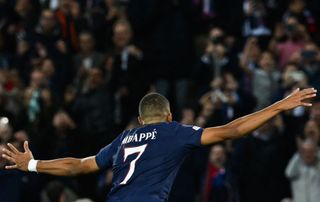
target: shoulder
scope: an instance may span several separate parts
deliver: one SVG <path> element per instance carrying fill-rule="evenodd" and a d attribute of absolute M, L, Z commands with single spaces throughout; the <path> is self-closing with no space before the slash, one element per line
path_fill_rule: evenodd
<path fill-rule="evenodd" d="M 177 133 L 180 129 L 182 126 L 183 125 L 175 121 L 171 121 L 173 122 L 163 122 L 156 124 L 152 124 L 140 127 L 135 130 L 150 130 L 155 128 L 156 129 L 165 133 Z"/>
<path fill-rule="evenodd" d="M 185 146 L 183 147 L 192 148 L 197 147 L 201 145 L 201 137 L 204 129 L 198 126 L 192 125 L 187 125 L 179 123 L 175 123 L 176 125 L 176 131 L 175 131 L 178 142 L 183 143 L 181 144 Z"/>
<path fill-rule="evenodd" d="M 174 123 L 173 123 L 175 127 L 177 133 L 193 133 L 197 131 L 202 131 L 203 129 L 201 127 L 194 125 L 181 124 L 181 123 L 176 122 Z"/>
<path fill-rule="evenodd" d="M 201 127 L 194 125 L 180 124 L 180 127 L 191 129 L 196 131 L 200 129 L 201 129 Z"/>
<path fill-rule="evenodd" d="M 174 121 L 173 121 L 171 122 L 170 122 L 166 124 L 163 125 L 163 127 L 168 127 L 166 128 L 170 129 L 174 131 L 177 131 L 181 128 L 187 125 L 184 125 L 178 122 Z"/>

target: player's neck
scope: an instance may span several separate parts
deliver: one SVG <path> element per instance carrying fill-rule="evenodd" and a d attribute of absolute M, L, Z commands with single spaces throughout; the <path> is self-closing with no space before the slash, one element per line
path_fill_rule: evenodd
<path fill-rule="evenodd" d="M 143 121 L 145 122 L 141 125 L 157 124 L 160 123 L 167 122 L 167 120 L 161 119 L 156 119 L 154 120 Z"/>

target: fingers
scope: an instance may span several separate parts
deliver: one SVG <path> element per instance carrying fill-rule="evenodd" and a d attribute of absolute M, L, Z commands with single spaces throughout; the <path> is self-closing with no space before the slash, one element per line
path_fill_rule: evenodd
<path fill-rule="evenodd" d="M 17 147 L 15 147 L 10 143 L 7 144 L 9 148 L 10 148 L 12 152 L 16 154 L 20 152 L 15 148 Z"/>
<path fill-rule="evenodd" d="M 307 103 L 303 102 L 302 101 L 301 106 L 310 107 L 312 106 L 312 103 Z"/>
<path fill-rule="evenodd" d="M 7 154 L 2 154 L 2 157 L 9 161 L 13 163 L 16 163 L 15 159 L 10 156 L 6 155 Z"/>
<path fill-rule="evenodd" d="M 28 141 L 25 141 L 23 147 L 24 145 L 24 149 L 26 152 L 30 152 L 29 145 L 28 146 Z"/>
<path fill-rule="evenodd" d="M 9 156 L 15 157 L 14 156 L 16 155 L 10 151 L 9 150 L 4 148 L 5 149 L 2 149 L 3 152 Z"/>
<path fill-rule="evenodd" d="M 306 88 L 308 89 L 303 89 L 305 90 L 301 91 L 302 95 L 310 94 L 314 94 L 318 91 L 316 89 L 312 88 Z"/>
<path fill-rule="evenodd" d="M 316 97 L 317 94 L 313 93 L 314 94 L 309 94 L 301 96 L 301 100 L 307 99 L 310 98 Z"/>
<path fill-rule="evenodd" d="M 12 165 L 8 166 L 5 166 L 5 169 L 11 170 L 12 169 L 17 169 L 19 167 L 16 165 Z"/>
<path fill-rule="evenodd" d="M 312 103 L 304 102 L 302 102 L 303 100 L 312 98 L 317 96 L 317 90 L 313 88 L 307 88 L 309 89 L 304 89 L 302 92 L 301 90 L 302 94 L 300 98 L 301 102 L 301 106 L 310 107 L 312 106 Z"/>
<path fill-rule="evenodd" d="M 309 88 L 307 89 L 303 89 L 305 90 L 301 91 L 302 94 L 300 95 L 301 105 L 304 106 L 309 107 L 313 105 L 311 103 L 303 102 L 302 102 L 303 100 L 312 98 L 317 96 L 317 90 L 313 88 Z"/>

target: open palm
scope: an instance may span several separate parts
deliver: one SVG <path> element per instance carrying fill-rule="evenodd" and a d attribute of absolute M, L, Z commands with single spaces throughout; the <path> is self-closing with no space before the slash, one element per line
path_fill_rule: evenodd
<path fill-rule="evenodd" d="M 301 90 L 298 88 L 295 90 L 285 98 L 281 101 L 281 108 L 284 110 L 288 110 L 293 109 L 299 106 L 304 106 L 308 107 L 312 106 L 312 104 L 306 100 L 311 98 L 316 97 L 317 90 L 313 88 L 309 88 Z"/>
<path fill-rule="evenodd" d="M 29 148 L 28 142 L 26 140 L 24 143 L 24 152 L 20 152 L 17 148 L 12 145 L 13 144 L 8 143 L 8 148 L 6 149 L 5 147 L 3 150 L 4 154 L 1 156 L 6 159 L 13 164 L 5 167 L 7 169 L 18 169 L 24 171 L 28 171 L 28 164 L 31 159 L 33 159 L 33 155 Z"/>

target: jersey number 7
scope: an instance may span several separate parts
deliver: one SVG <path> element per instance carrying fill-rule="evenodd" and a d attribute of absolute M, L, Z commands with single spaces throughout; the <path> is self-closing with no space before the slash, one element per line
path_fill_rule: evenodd
<path fill-rule="evenodd" d="M 147 146 L 147 144 L 142 145 L 137 147 L 132 147 L 124 148 L 124 162 L 125 162 L 128 156 L 133 154 L 138 153 L 137 157 L 130 162 L 129 170 L 126 176 L 122 182 L 119 184 L 125 185 L 132 176 L 135 170 L 135 165 L 137 161 L 141 156 L 145 150 Z"/>

